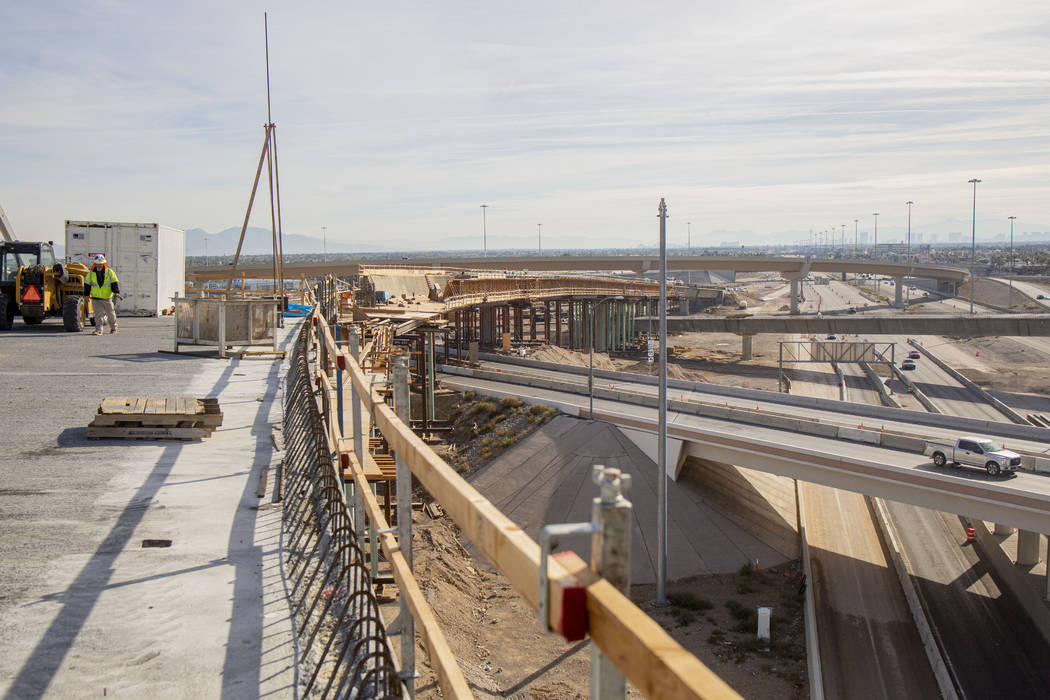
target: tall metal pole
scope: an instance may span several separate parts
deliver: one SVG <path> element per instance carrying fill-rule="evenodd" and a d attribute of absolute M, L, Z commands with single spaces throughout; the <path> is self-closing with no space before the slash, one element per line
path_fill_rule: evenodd
<path fill-rule="evenodd" d="M 1010 220 L 1010 276 L 1009 287 L 1008 308 L 1012 308 L 1012 300 L 1013 278 L 1015 271 L 1014 244 L 1014 221 L 1017 217 L 1012 215 L 1007 218 Z"/>
<path fill-rule="evenodd" d="M 691 222 L 687 222 L 687 245 L 690 254 L 692 254 L 691 237 Z"/>
<path fill-rule="evenodd" d="M 976 210 L 976 186 L 982 180 L 974 178 L 967 181 L 973 185 L 973 204 L 972 227 L 971 255 L 970 276 L 970 314 L 974 315 L 974 296 L 975 280 L 974 276 L 975 258 L 975 232 Z"/>
<path fill-rule="evenodd" d="M 856 258 L 858 254 L 858 237 L 859 219 L 854 219 L 855 227 L 854 252 L 854 258 Z"/>
<path fill-rule="evenodd" d="M 541 235 L 542 231 L 542 223 L 537 223 L 538 231 L 538 254 L 542 254 L 542 239 Z"/>
<path fill-rule="evenodd" d="M 877 252 L 877 218 L 880 213 L 876 212 L 873 214 L 874 218 L 874 226 L 873 249 L 872 258 L 873 256 L 873 262 L 877 262 L 878 257 Z M 876 282 L 876 294 L 878 297 L 881 279 L 879 273 L 876 272 L 875 276 Z"/>
<path fill-rule="evenodd" d="M 327 227 L 323 225 L 322 227 L 323 241 L 323 259 L 326 263 L 327 261 L 326 235 L 326 229 Z"/>
<path fill-rule="evenodd" d="M 661 606 L 669 605 L 666 595 L 667 573 L 667 540 L 668 528 L 666 466 L 667 404 L 667 328 L 666 311 L 667 301 L 666 278 L 667 274 L 666 261 L 666 229 L 667 205 L 662 197 L 658 208 L 660 223 L 659 227 L 660 271 L 659 302 L 659 387 L 658 395 L 659 407 L 658 432 L 657 497 L 658 503 L 657 544 L 658 548 L 657 567 L 656 605 Z"/>
<path fill-rule="evenodd" d="M 483 209 L 483 256 L 487 257 L 487 222 L 486 217 L 488 205 L 487 204 L 483 204 L 479 206 Z"/>
<path fill-rule="evenodd" d="M 907 247 L 905 273 L 905 278 L 901 278 L 906 280 L 908 267 L 911 263 L 911 209 L 914 202 L 910 200 L 905 203 L 908 207 L 907 234 Z M 906 301 L 910 304 L 910 285 L 905 283 L 907 294 Z"/>

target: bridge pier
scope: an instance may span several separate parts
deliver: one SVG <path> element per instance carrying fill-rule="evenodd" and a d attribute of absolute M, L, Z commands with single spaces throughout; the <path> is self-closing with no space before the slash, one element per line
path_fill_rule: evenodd
<path fill-rule="evenodd" d="M 495 342 L 496 310 L 496 306 L 494 306 L 480 308 L 480 339 L 482 344 L 491 345 Z"/>
<path fill-rule="evenodd" d="M 995 535 L 1002 536 L 1009 536 L 1014 532 L 1014 528 L 1012 526 L 1004 525 L 999 523 L 995 523 L 993 531 Z"/>
<path fill-rule="evenodd" d="M 601 305 L 605 308 L 600 308 L 595 315 L 593 303 L 591 306 L 592 321 L 594 326 L 593 330 L 595 347 L 593 348 L 597 352 L 607 352 L 609 348 L 609 303 Z"/>
<path fill-rule="evenodd" d="M 799 315 L 799 304 L 798 300 L 800 280 L 796 279 L 792 279 L 790 282 L 790 289 L 789 293 L 790 297 L 790 315 Z"/>
<path fill-rule="evenodd" d="M 1040 557 L 1039 549 L 1040 541 L 1040 533 L 1024 530 L 1019 530 L 1017 544 L 1017 564 L 1021 566 L 1032 566 L 1039 563 Z"/>
<path fill-rule="evenodd" d="M 896 307 L 903 307 L 903 294 L 904 278 L 902 277 L 894 277 L 894 282 L 895 290 L 893 306 Z"/>
<path fill-rule="evenodd" d="M 742 343 L 742 360 L 749 361 L 753 359 L 753 343 L 754 335 L 741 335 Z"/>

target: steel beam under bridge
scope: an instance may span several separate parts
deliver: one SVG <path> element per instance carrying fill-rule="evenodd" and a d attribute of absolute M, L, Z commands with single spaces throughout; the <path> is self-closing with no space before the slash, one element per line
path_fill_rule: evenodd
<path fill-rule="evenodd" d="M 892 315 L 853 314 L 832 317 L 784 316 L 752 316 L 736 318 L 714 317 L 667 317 L 668 332 L 711 332 L 732 333 L 745 336 L 766 333 L 820 335 L 832 333 L 847 333 L 865 336 L 882 335 L 931 335 L 976 337 L 985 336 L 1050 336 L 1050 314 L 991 314 L 975 316 L 961 315 Z M 653 318 L 640 316 L 635 322 L 643 323 Z"/>

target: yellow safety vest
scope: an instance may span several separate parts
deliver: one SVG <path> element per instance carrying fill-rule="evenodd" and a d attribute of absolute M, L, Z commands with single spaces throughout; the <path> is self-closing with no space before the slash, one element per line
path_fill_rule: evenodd
<path fill-rule="evenodd" d="M 113 292 L 111 287 L 112 283 L 119 281 L 112 269 L 106 266 L 102 281 L 98 282 L 97 268 L 93 267 L 86 277 L 86 283 L 90 285 L 90 296 L 93 298 L 106 299 L 112 298 Z"/>

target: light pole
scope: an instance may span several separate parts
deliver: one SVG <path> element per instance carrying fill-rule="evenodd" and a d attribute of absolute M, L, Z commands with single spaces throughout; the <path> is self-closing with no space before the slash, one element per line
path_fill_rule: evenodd
<path fill-rule="evenodd" d="M 879 212 L 873 213 L 874 221 L 873 254 L 872 252 L 873 261 L 877 263 L 877 219 Z M 876 286 L 876 294 L 878 297 L 879 293 L 881 280 L 879 273 L 875 272 Z"/>
<path fill-rule="evenodd" d="M 846 255 L 846 251 L 845 232 L 846 224 L 842 223 L 841 226 L 842 253 L 842 256 L 845 257 Z"/>
<path fill-rule="evenodd" d="M 914 202 L 910 200 L 905 203 L 908 207 L 907 234 L 907 250 L 906 255 L 905 278 L 902 278 L 902 282 L 906 279 L 908 267 L 911 263 L 911 209 Z M 905 283 L 907 288 L 907 299 L 906 303 L 910 303 L 910 286 Z"/>
<path fill-rule="evenodd" d="M 323 259 L 326 263 L 327 261 L 326 235 L 326 229 L 327 227 L 323 225 L 322 227 L 323 243 Z"/>
<path fill-rule="evenodd" d="M 667 205 L 662 197 L 658 208 L 659 222 L 659 256 L 660 260 L 659 297 L 659 341 L 660 345 L 658 397 L 659 406 L 658 413 L 657 506 L 657 547 L 658 551 L 657 560 L 656 606 L 664 607 L 669 604 L 666 593 L 667 573 L 667 540 L 668 530 L 666 456 L 667 422 L 667 327 L 666 319 L 667 303 L 666 229 Z"/>
<path fill-rule="evenodd" d="M 974 276 L 975 258 L 975 231 L 976 209 L 976 186 L 982 180 L 974 178 L 967 181 L 973 185 L 973 208 L 972 229 L 971 252 L 970 279 L 970 314 L 974 315 L 974 294 L 975 280 Z"/>
<path fill-rule="evenodd" d="M 542 240 L 541 236 L 542 230 L 542 223 L 537 223 L 538 231 L 538 254 L 542 254 Z"/>
<path fill-rule="evenodd" d="M 691 237 L 691 222 L 687 222 L 687 245 L 690 254 L 692 254 Z"/>
<path fill-rule="evenodd" d="M 859 219 L 854 219 L 855 227 L 854 252 L 854 258 L 856 258 L 858 254 L 858 235 Z"/>
<path fill-rule="evenodd" d="M 593 356 L 596 315 L 598 307 L 603 303 L 610 300 L 621 300 L 625 298 L 621 295 L 615 295 L 604 298 L 592 305 L 590 329 L 589 348 L 589 378 L 588 382 L 589 404 L 589 420 L 593 421 Z"/>
<path fill-rule="evenodd" d="M 1010 220 L 1010 279 L 1008 308 L 1012 308 L 1012 299 L 1013 277 L 1015 273 L 1015 264 L 1013 238 L 1014 230 L 1014 221 L 1017 217 L 1012 215 L 1007 218 Z"/>
<path fill-rule="evenodd" d="M 483 204 L 479 206 L 483 209 L 483 257 L 487 257 L 487 222 L 486 218 L 488 205 L 487 204 Z"/>

